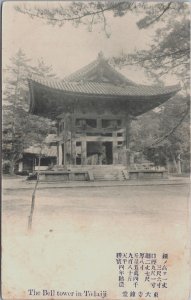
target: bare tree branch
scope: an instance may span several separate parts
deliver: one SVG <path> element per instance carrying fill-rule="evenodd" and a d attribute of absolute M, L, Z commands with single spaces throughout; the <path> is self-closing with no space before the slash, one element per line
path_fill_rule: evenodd
<path fill-rule="evenodd" d="M 182 123 L 188 114 L 189 112 L 189 105 L 188 108 L 183 112 L 182 116 L 175 126 L 165 135 L 156 141 L 152 143 L 149 147 L 153 147 L 153 146 L 157 145 L 166 139 L 176 131 L 177 129 Z"/>
<path fill-rule="evenodd" d="M 103 14 L 103 12 L 108 11 L 110 11 L 116 9 L 122 5 L 123 4 L 125 4 L 125 2 L 119 2 L 119 3 L 94 11 L 88 11 L 81 15 L 76 16 L 72 17 L 57 18 L 53 17 L 49 17 L 42 12 L 36 13 L 31 12 L 31 10 L 26 8 L 22 8 L 19 6 L 15 6 L 15 9 L 19 12 L 26 14 L 33 18 L 34 17 L 40 18 L 46 20 L 59 22 L 70 21 L 80 20 L 86 17 L 98 14 Z"/>
<path fill-rule="evenodd" d="M 186 49 L 181 49 L 173 52 L 165 53 L 164 53 L 160 55 L 153 55 L 155 56 L 150 55 L 145 57 L 141 59 L 137 59 L 136 62 L 123 63 L 123 66 L 134 65 L 138 65 L 136 64 L 140 63 L 153 60 L 157 60 L 161 58 L 172 57 L 175 55 L 180 55 L 185 56 L 189 54 L 190 54 L 190 49 L 188 48 L 184 48 Z M 131 55 L 134 56 L 136 55 Z M 115 57 L 114 60 L 115 62 Z M 179 59 L 179 56 L 178 57 Z M 123 58 L 122 59 L 123 61 Z"/>
<path fill-rule="evenodd" d="M 142 19 L 139 23 L 138 21 L 138 27 L 140 28 L 144 28 L 148 27 L 158 21 L 159 21 L 162 16 L 170 9 L 172 2 L 170 2 L 165 6 L 164 7 L 164 8 L 161 13 L 149 22 L 143 25 L 142 26 L 142 22 L 143 24 Z"/>

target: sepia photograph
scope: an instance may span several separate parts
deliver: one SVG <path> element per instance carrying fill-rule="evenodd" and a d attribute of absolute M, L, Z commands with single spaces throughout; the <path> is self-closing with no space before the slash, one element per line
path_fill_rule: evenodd
<path fill-rule="evenodd" d="M 1 227 L 1 296 L 3 300 L 55 300 L 59 299 L 88 300 L 190 300 L 190 101 L 190 3 L 185 1 L 132 1 L 128 0 L 56 1 L 25 1 L 3 1 L 2 6 L 2 174 Z"/>

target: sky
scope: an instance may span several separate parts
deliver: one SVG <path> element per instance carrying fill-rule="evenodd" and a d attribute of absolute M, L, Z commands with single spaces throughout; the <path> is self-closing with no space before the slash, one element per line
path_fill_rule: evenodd
<path fill-rule="evenodd" d="M 136 14 L 129 13 L 122 17 L 114 18 L 111 13 L 107 13 L 108 30 L 111 34 L 110 38 L 107 38 L 100 24 L 93 27 L 93 31 L 89 32 L 85 26 L 74 27 L 68 22 L 61 27 L 49 25 L 44 21 L 36 18 L 31 19 L 28 15 L 22 14 L 18 12 L 14 9 L 15 4 L 23 6 L 23 2 L 15 1 L 9 1 L 3 3 L 2 43 L 3 55 L 3 69 L 6 69 L 6 65 L 9 64 L 9 59 L 21 48 L 27 57 L 31 58 L 33 63 L 36 64 L 39 58 L 43 58 L 46 64 L 52 65 L 54 71 L 61 80 L 66 76 L 91 62 L 96 59 L 101 50 L 106 58 L 118 55 L 123 51 L 125 53 L 132 53 L 137 49 L 144 49 L 148 47 L 152 40 L 154 29 L 152 28 L 145 30 L 139 30 L 136 24 L 139 18 Z M 133 68 L 129 66 L 120 71 L 130 79 L 138 83 L 148 84 L 152 81 L 145 76 L 145 71 L 137 67 Z M 175 79 L 169 76 L 165 80 L 165 84 L 172 84 L 177 83 Z M 44 5 L 48 5 L 50 7 L 59 3 L 58 1 L 50 2 L 43 1 Z M 42 0 L 34 3 L 37 5 L 42 5 Z M 34 5 L 31 0 L 27 5 Z"/>

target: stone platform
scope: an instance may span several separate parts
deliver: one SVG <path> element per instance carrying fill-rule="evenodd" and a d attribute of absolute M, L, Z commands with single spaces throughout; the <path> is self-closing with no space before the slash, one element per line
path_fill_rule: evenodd
<path fill-rule="evenodd" d="M 160 179 L 167 179 L 168 177 L 167 171 L 163 170 L 150 170 L 146 169 L 132 170 L 127 170 L 126 166 L 120 165 L 89 165 L 85 166 L 76 166 L 58 167 L 54 169 L 50 170 L 40 171 L 39 176 L 39 181 L 49 181 L 47 182 L 54 181 L 123 181 L 129 180 Z"/>
<path fill-rule="evenodd" d="M 166 179 L 168 178 L 168 174 L 167 171 L 163 170 L 132 170 L 134 171 L 129 171 L 129 179 L 138 179 L 136 180 L 143 179 Z"/>
<path fill-rule="evenodd" d="M 176 186 L 181 185 L 190 185 L 190 177 L 179 177 L 169 176 L 169 179 L 158 179 L 152 180 L 148 179 L 142 180 L 136 180 L 114 181 L 51 181 L 40 181 L 38 185 L 38 189 L 48 189 L 71 188 L 91 188 L 113 187 L 122 186 L 120 187 L 131 186 L 147 186 L 168 185 L 172 185 Z M 26 179 L 21 176 L 18 176 L 14 178 L 5 177 L 2 181 L 2 185 L 3 191 L 8 190 L 34 190 L 35 181 L 26 181 Z"/>

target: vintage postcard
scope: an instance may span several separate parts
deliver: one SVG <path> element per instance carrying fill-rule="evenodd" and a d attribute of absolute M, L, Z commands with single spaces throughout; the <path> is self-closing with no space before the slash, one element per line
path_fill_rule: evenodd
<path fill-rule="evenodd" d="M 2 5 L 2 195 L 1 209 L 2 213 L 1 295 L 3 300 L 60 300 L 65 299 L 82 300 L 86 299 L 95 300 L 190 300 L 190 194 L 189 190 L 190 158 L 190 3 L 182 1 L 95 1 L 5 1 Z"/>

